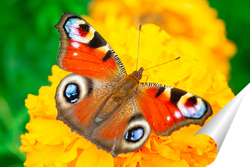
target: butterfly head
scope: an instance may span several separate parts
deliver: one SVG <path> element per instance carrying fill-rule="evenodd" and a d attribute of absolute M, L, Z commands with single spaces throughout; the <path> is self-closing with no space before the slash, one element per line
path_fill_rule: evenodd
<path fill-rule="evenodd" d="M 139 82 L 141 80 L 143 71 L 144 69 L 142 66 L 138 71 L 134 71 L 131 75 Z"/>

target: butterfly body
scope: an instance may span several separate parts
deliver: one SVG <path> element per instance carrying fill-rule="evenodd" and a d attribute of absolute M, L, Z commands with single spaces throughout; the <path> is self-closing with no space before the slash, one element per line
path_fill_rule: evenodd
<path fill-rule="evenodd" d="M 139 82 L 142 76 L 142 67 L 139 71 L 135 71 L 131 74 L 127 76 L 126 76 L 118 83 L 117 88 L 113 91 L 114 97 L 114 99 L 120 99 L 122 101 L 126 101 L 129 97 L 129 96 L 134 89 L 139 85 Z"/>
<path fill-rule="evenodd" d="M 139 83 L 142 77 L 143 67 L 127 76 L 124 66 L 118 56 L 98 32 L 93 29 L 84 19 L 77 15 L 68 13 L 63 15 L 56 27 L 59 31 L 61 44 L 59 54 L 57 58 L 59 66 L 63 69 L 74 73 L 63 78 L 59 85 L 55 96 L 58 113 L 57 119 L 62 121 L 72 129 L 92 142 L 101 148 L 111 153 L 114 157 L 121 153 L 136 151 L 146 142 L 152 130 L 158 135 L 169 135 L 174 131 L 182 127 L 191 124 L 196 124 L 203 125 L 205 120 L 212 114 L 211 106 L 204 100 L 197 96 L 182 90 L 164 85 L 155 83 Z"/>

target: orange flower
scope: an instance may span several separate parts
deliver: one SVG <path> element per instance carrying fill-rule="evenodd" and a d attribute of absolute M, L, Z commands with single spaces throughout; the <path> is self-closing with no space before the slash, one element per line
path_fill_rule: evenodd
<path fill-rule="evenodd" d="M 103 25 L 109 30 L 115 30 L 128 28 L 132 25 L 139 28 L 139 24 L 152 23 L 157 24 L 173 37 L 175 37 L 183 48 L 183 51 L 201 60 L 201 62 L 209 71 L 214 72 L 218 70 L 228 78 L 230 69 L 230 64 L 229 60 L 236 52 L 236 47 L 234 43 L 226 38 L 225 23 L 221 20 L 217 18 L 217 11 L 209 7 L 207 0 L 181 0 L 175 1 L 167 0 L 163 1 L 143 0 L 124 0 L 120 1 L 110 0 L 95 0 L 91 6 L 91 18 Z"/>
<path fill-rule="evenodd" d="M 25 103 L 30 115 L 30 121 L 26 127 L 29 132 L 21 136 L 22 145 L 19 150 L 27 153 L 27 158 L 24 166 L 88 166 L 105 166 L 109 167 L 116 166 L 129 166 L 133 167 L 146 166 L 178 166 L 205 166 L 212 162 L 216 156 L 217 150 L 216 144 L 210 137 L 201 135 L 192 137 L 201 127 L 197 125 L 191 125 L 174 132 L 169 136 L 157 136 L 153 132 L 143 147 L 136 152 L 124 154 L 120 154 L 115 158 L 105 151 L 93 144 L 83 137 L 74 132 L 71 132 L 70 128 L 61 121 L 56 120 L 57 112 L 54 98 L 57 86 L 62 78 L 70 73 L 63 71 L 56 65 L 52 67 L 52 76 L 49 77 L 49 81 L 52 82 L 52 86 L 44 86 L 39 89 L 39 96 L 29 95 Z M 181 55 L 181 59 L 144 72 L 149 77 L 149 81 L 156 82 L 183 89 L 202 97 L 210 103 L 215 114 L 231 100 L 234 96 L 227 84 L 226 78 L 218 72 L 211 74 L 211 72 L 201 65 L 200 60 L 183 51 L 177 40 L 173 38 L 164 30 L 154 24 L 147 24 L 142 27 L 141 38 L 139 65 L 147 68 L 177 57 Z M 113 31 L 109 33 L 103 33 L 106 39 L 118 54 L 126 68 L 128 73 L 135 70 L 135 62 L 137 51 L 137 43 L 138 31 L 133 27 L 125 30 Z M 89 22 L 97 26 L 96 29 L 101 29 L 96 22 Z"/>

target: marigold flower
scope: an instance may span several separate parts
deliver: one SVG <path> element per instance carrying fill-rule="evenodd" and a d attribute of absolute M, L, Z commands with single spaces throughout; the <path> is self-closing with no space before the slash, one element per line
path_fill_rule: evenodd
<path fill-rule="evenodd" d="M 124 154 L 120 154 L 115 158 L 109 153 L 101 149 L 83 137 L 71 131 L 69 127 L 61 121 L 56 120 L 57 112 L 54 98 L 57 86 L 62 78 L 70 73 L 54 65 L 52 68 L 52 76 L 49 76 L 49 81 L 52 82 L 51 86 L 44 86 L 40 88 L 38 96 L 33 95 L 29 95 L 25 102 L 26 106 L 29 110 L 30 117 L 30 121 L 26 126 L 28 133 L 21 135 L 22 146 L 20 148 L 21 152 L 27 152 L 27 158 L 24 164 L 26 167 L 33 166 L 86 166 L 90 167 L 103 166 L 107 167 L 118 166 L 122 167 L 129 166 L 133 167 L 162 166 L 187 166 L 195 167 L 208 165 L 215 159 L 217 152 L 216 143 L 208 136 L 199 135 L 194 137 L 193 136 L 201 127 L 197 125 L 191 125 L 174 132 L 169 136 L 158 136 L 152 133 L 144 146 L 135 152 Z M 173 38 L 164 30 L 154 24 L 147 24 L 142 27 L 140 48 L 139 65 L 147 68 L 175 58 L 181 56 L 180 59 L 162 66 L 147 71 L 143 74 L 148 75 L 148 81 L 164 84 L 177 87 L 193 93 L 207 100 L 211 105 L 215 114 L 231 100 L 234 96 L 227 84 L 226 78 L 218 72 L 211 74 L 211 72 L 201 65 L 200 60 L 184 52 L 177 40 Z M 126 30 L 114 31 L 107 33 L 103 33 L 105 38 L 117 53 L 123 62 L 128 73 L 132 72 L 135 68 L 137 51 L 137 43 L 138 31 L 134 26 Z M 90 22 L 98 31 L 98 22 Z"/>
<path fill-rule="evenodd" d="M 182 47 L 184 52 L 188 52 L 190 55 L 200 59 L 202 64 L 210 71 L 213 72 L 219 71 L 226 76 L 229 76 L 230 64 L 229 59 L 236 54 L 236 47 L 234 43 L 226 38 L 225 24 L 222 20 L 217 18 L 217 11 L 209 7 L 207 0 L 180 0 L 176 1 L 166 0 L 162 1 L 144 0 L 124 0 L 120 1 L 110 0 L 95 0 L 91 6 L 91 18 L 104 24 L 109 30 L 114 30 L 128 28 L 132 25 L 139 28 L 139 24 L 154 23 L 167 31 L 171 36 L 176 38 Z"/>

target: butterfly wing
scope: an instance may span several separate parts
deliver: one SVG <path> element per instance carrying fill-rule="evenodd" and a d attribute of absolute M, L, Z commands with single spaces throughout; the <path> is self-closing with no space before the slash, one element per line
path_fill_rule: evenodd
<path fill-rule="evenodd" d="M 161 136 L 170 135 L 174 131 L 179 129 L 184 126 L 187 126 L 191 124 L 196 124 L 203 125 L 205 121 L 208 117 L 212 115 L 212 111 L 211 107 L 208 102 L 201 98 L 195 95 L 182 90 L 164 85 L 153 83 L 141 83 L 138 87 L 138 94 L 137 103 L 144 117 L 148 122 L 151 128 L 156 134 Z"/>
<path fill-rule="evenodd" d="M 55 26 L 58 30 L 60 34 L 60 50 L 59 54 L 57 58 L 59 67 L 65 70 L 88 77 L 100 79 L 110 80 L 122 78 L 122 77 L 127 75 L 124 67 L 121 61 L 117 55 L 106 41 L 102 37 L 88 22 L 78 15 L 69 13 L 62 14 L 62 16 L 58 24 Z"/>
<path fill-rule="evenodd" d="M 87 138 L 88 138 L 99 124 L 95 121 L 95 117 L 100 110 L 103 104 L 105 104 L 107 100 L 119 81 L 121 79 L 126 76 L 126 72 L 122 63 L 117 55 L 109 45 L 94 28 L 89 25 L 83 18 L 77 15 L 69 13 L 63 14 L 58 24 L 55 26 L 58 30 L 60 34 L 60 48 L 59 54 L 57 57 L 59 67 L 63 69 L 74 73 L 64 77 L 58 86 L 55 97 L 58 114 L 57 119 L 64 121 L 72 130 L 77 132 Z"/>

